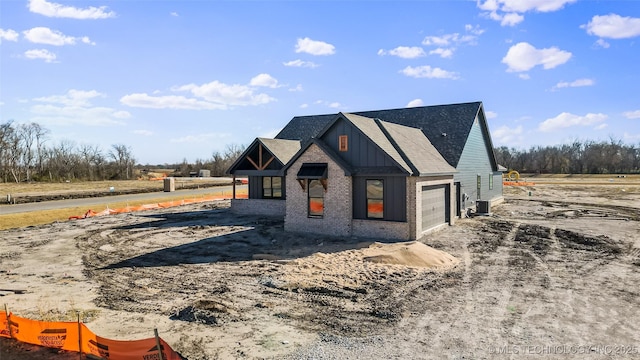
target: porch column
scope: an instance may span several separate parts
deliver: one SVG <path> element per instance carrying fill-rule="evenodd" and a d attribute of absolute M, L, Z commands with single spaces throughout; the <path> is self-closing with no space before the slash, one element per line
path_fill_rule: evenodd
<path fill-rule="evenodd" d="M 236 177 L 234 173 L 232 179 L 232 199 L 236 199 Z"/>

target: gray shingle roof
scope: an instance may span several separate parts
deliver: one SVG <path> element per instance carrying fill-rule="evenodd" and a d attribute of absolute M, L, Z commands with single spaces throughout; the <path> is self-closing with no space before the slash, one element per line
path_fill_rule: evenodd
<path fill-rule="evenodd" d="M 257 139 L 284 165 L 300 150 L 301 146 L 300 141 L 295 140 L 279 139 L 261 138 Z"/>
<path fill-rule="evenodd" d="M 458 163 L 475 118 L 482 106 L 481 102 L 466 103 L 395 109 L 371 111 L 353 112 L 353 114 L 371 118 L 375 118 L 392 123 L 420 129 L 447 162 L 455 167 Z M 275 138 L 283 139 L 300 140 L 303 144 L 316 136 L 330 122 L 335 118 L 337 114 L 318 115 L 294 117 L 280 132 Z"/>
<path fill-rule="evenodd" d="M 420 129 L 405 126 L 382 121 L 377 122 L 385 131 L 405 158 L 412 169 L 413 174 L 417 176 L 422 176 L 438 174 L 450 174 L 457 171 L 452 166 L 448 164 L 423 133 Z"/>

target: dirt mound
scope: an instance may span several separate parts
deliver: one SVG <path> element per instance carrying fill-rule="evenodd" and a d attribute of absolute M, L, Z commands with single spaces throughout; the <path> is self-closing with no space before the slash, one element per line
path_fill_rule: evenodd
<path fill-rule="evenodd" d="M 385 264 L 401 265 L 414 267 L 433 268 L 449 267 L 458 263 L 458 259 L 447 253 L 430 247 L 420 242 L 413 241 L 393 244 L 374 243 L 367 248 L 361 250 L 364 261 Z"/>

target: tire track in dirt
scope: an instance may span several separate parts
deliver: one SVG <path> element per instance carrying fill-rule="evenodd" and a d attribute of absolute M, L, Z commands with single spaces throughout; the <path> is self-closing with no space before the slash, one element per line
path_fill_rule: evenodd
<path fill-rule="evenodd" d="M 508 307 L 513 297 L 512 292 L 513 279 L 508 270 L 509 253 L 520 224 L 509 224 L 511 230 L 498 229 L 491 232 L 487 237 L 499 237 L 489 241 L 500 244 L 492 250 L 470 248 L 471 241 L 460 235 L 461 243 L 457 251 L 461 261 L 457 269 L 460 280 L 455 288 L 440 289 L 439 299 L 445 298 L 450 300 L 444 303 L 430 303 L 430 299 L 424 299 L 427 304 L 422 313 L 414 313 L 403 320 L 398 326 L 396 333 L 401 334 L 404 339 L 415 339 L 411 344 L 400 342 L 392 346 L 398 358 L 412 358 L 416 353 L 429 354 L 449 354 L 454 357 L 491 358 L 487 344 L 492 346 L 506 334 L 503 328 L 504 320 L 508 315 Z M 470 342 L 466 334 L 482 334 L 478 342 Z M 477 321 L 478 317 L 485 320 Z"/>

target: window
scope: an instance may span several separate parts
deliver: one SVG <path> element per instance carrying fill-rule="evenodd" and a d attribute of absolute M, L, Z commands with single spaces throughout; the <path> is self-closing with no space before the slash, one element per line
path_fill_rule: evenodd
<path fill-rule="evenodd" d="M 263 177 L 263 198 L 282 198 L 282 177 Z"/>
<path fill-rule="evenodd" d="M 346 135 L 340 135 L 339 138 L 339 150 L 340 152 L 344 152 L 348 151 L 348 136 Z"/>
<path fill-rule="evenodd" d="M 324 211 L 324 201 L 325 185 L 321 182 L 325 181 L 326 183 L 326 179 L 308 179 L 308 216 L 315 218 L 322 218 Z"/>
<path fill-rule="evenodd" d="M 493 188 L 493 174 L 489 174 L 489 190 L 492 190 Z"/>
<path fill-rule="evenodd" d="M 481 175 L 477 175 L 477 200 L 481 200 L 481 185 L 482 181 L 481 179 Z"/>
<path fill-rule="evenodd" d="M 366 180 L 367 204 L 367 218 L 382 219 L 384 215 L 384 202 L 383 198 L 384 192 L 384 185 L 383 180 Z"/>

